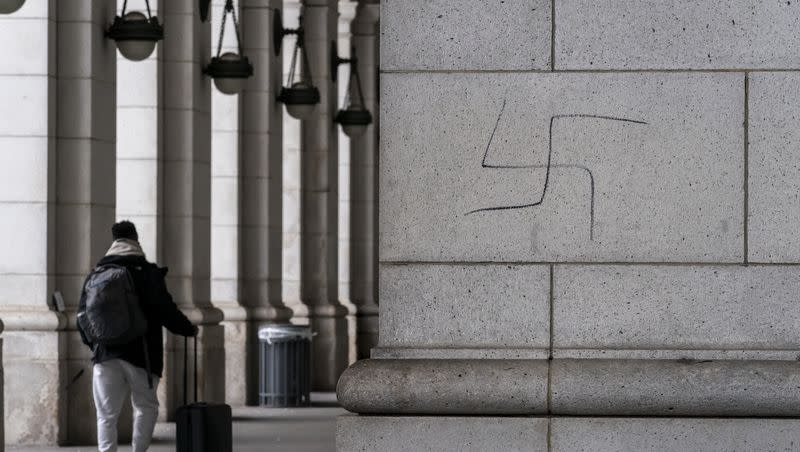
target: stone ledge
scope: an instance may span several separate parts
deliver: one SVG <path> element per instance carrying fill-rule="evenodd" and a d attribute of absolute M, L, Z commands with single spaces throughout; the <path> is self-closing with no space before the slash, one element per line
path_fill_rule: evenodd
<path fill-rule="evenodd" d="M 743 361 L 643 360 L 563 360 L 552 361 L 551 378 L 551 412 L 562 415 L 654 415 L 705 416 L 800 416 L 800 361 Z"/>
<path fill-rule="evenodd" d="M 395 360 L 391 359 L 375 360 L 357 361 L 341 375 L 337 389 L 339 403 L 347 410 L 358 413 L 392 414 L 527 414 L 546 413 L 546 403 L 548 362 L 544 360 L 439 360 L 421 359 Z"/>
<path fill-rule="evenodd" d="M 765 416 L 800 416 L 800 363 L 794 361 L 716 360 L 558 359 L 553 360 L 421 359 L 371 359 L 357 362 L 342 374 L 337 390 L 338 399 L 345 409 L 358 414 L 517 415 L 551 414 L 562 415 Z"/>

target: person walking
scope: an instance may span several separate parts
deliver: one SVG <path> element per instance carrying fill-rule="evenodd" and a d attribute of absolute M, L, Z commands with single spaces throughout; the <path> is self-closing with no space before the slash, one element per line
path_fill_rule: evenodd
<path fill-rule="evenodd" d="M 87 278 L 82 290 L 77 321 L 82 340 L 93 351 L 93 394 L 97 412 L 97 438 L 99 452 L 117 452 L 117 422 L 126 397 L 130 394 L 134 415 L 132 447 L 134 452 L 145 452 L 150 445 L 158 414 L 157 387 L 163 371 L 163 326 L 175 334 L 189 337 L 197 335 L 198 330 L 178 308 L 167 289 L 165 279 L 167 270 L 147 261 L 138 240 L 138 234 L 134 224 L 126 220 L 112 225 L 113 244 Z"/>

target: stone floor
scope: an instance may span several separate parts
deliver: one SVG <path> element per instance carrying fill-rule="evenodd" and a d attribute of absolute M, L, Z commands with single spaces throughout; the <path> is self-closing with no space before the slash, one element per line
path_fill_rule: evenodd
<path fill-rule="evenodd" d="M 346 413 L 336 404 L 335 394 L 317 393 L 311 395 L 313 403 L 311 408 L 264 409 L 260 408 L 234 408 L 234 450 L 238 452 L 262 452 L 268 450 L 272 452 L 327 452 L 335 450 L 336 416 Z M 174 452 L 175 424 L 158 424 L 154 441 L 149 452 Z M 95 447 L 9 447 L 6 452 L 97 452 Z M 130 447 L 120 447 L 120 452 L 130 452 Z"/>

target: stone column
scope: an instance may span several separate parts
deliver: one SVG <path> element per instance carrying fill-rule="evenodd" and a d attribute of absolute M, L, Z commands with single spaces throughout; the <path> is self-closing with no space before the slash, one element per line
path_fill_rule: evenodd
<path fill-rule="evenodd" d="M 225 398 L 227 403 L 236 406 L 245 405 L 245 382 L 246 336 L 242 326 L 247 318 L 245 309 L 241 305 L 242 272 L 241 263 L 240 207 L 241 187 L 240 173 L 241 149 L 240 131 L 241 125 L 240 110 L 241 96 L 223 94 L 212 85 L 211 92 L 212 111 L 211 190 L 211 298 L 213 305 L 223 311 L 224 317 L 226 388 Z M 211 18 L 212 28 L 211 52 L 215 55 L 220 31 L 220 25 L 224 12 L 225 0 L 215 0 L 212 4 Z M 233 26 L 228 17 L 222 52 L 239 52 Z M 237 17 L 241 16 L 241 5 L 237 2 Z"/>
<path fill-rule="evenodd" d="M 210 304 L 210 220 L 211 80 L 201 72 L 210 59 L 211 36 L 209 23 L 203 23 L 198 19 L 195 0 L 172 0 L 164 3 L 165 38 L 163 44 L 164 94 L 164 264 L 168 266 L 167 284 L 176 302 L 192 321 L 201 327 L 198 339 L 199 359 L 199 396 L 206 401 L 223 401 L 225 396 L 224 340 L 221 311 Z M 173 417 L 175 407 L 182 405 L 183 339 L 170 336 L 167 341 L 168 346 L 165 373 L 165 407 L 168 417 Z"/>
<path fill-rule="evenodd" d="M 292 323 L 308 324 L 308 308 L 300 301 L 300 138 L 300 121 L 287 114 L 282 114 L 282 124 L 283 134 L 282 146 L 283 156 L 282 218 L 283 228 L 282 279 L 282 294 L 285 304 L 293 310 Z M 283 0 L 283 16 L 284 28 L 298 28 L 301 5 L 299 0 Z M 296 41 L 296 35 L 286 35 L 283 40 L 281 56 L 283 67 L 282 82 L 286 82 L 290 69 L 292 54 Z"/>
<path fill-rule="evenodd" d="M 246 367 L 247 405 L 258 405 L 258 347 L 257 330 L 262 324 L 287 322 L 293 312 L 282 304 L 281 280 L 282 276 L 282 105 L 275 101 L 280 89 L 282 66 L 273 51 L 272 27 L 274 11 L 282 9 L 280 0 L 260 0 L 247 3 L 243 9 L 244 52 L 254 65 L 254 76 L 247 80 L 242 97 L 242 158 L 241 177 L 242 189 L 241 212 L 242 268 L 242 304 L 248 310 L 247 335 L 248 349 Z"/>
<path fill-rule="evenodd" d="M 350 270 L 351 250 L 350 217 L 351 212 L 350 179 L 350 139 L 339 126 L 338 133 L 338 147 L 340 151 L 338 158 L 338 195 L 339 199 L 338 212 L 338 264 L 339 286 L 339 300 L 348 310 L 347 320 L 348 340 L 348 363 L 356 360 L 356 324 L 354 315 L 356 311 L 355 307 L 351 302 L 351 285 Z M 355 16 L 357 3 L 349 1 L 340 1 L 339 6 L 338 34 L 337 39 L 338 55 L 342 58 L 351 58 L 351 24 Z M 348 85 L 347 81 L 350 73 L 350 65 L 338 65 L 337 74 L 337 86 L 338 104 L 340 109 L 346 97 Z"/>
<path fill-rule="evenodd" d="M 350 198 L 351 258 L 350 262 L 351 300 L 356 306 L 357 359 L 369 358 L 371 347 L 377 346 L 378 332 L 377 248 L 377 211 L 378 101 L 377 77 L 378 59 L 378 25 L 380 14 L 380 4 L 360 3 L 352 26 L 353 34 L 352 39 L 356 54 L 366 109 L 373 114 L 373 124 L 369 126 L 365 134 L 351 141 L 350 182 Z M 350 95 L 359 96 L 354 85 Z"/>
<path fill-rule="evenodd" d="M 55 287 L 55 254 L 57 74 L 57 16 L 54 2 L 28 2 L 13 15 L 0 15 L 0 35 L 5 43 L 6 61 L 0 68 L 0 177 L 0 248 L 4 251 L 0 264 L 0 316 L 5 324 L 4 341 L 8 347 L 3 355 L 5 382 L 5 440 L 9 445 L 31 444 L 54 445 L 66 439 L 66 395 L 60 389 L 62 380 L 66 380 L 65 335 L 60 332 L 66 325 L 66 315 L 51 311 L 48 306 Z"/>
<path fill-rule="evenodd" d="M 337 0 L 305 0 L 303 5 L 306 51 L 308 52 L 312 82 L 319 88 L 321 99 L 312 118 L 303 122 L 301 129 L 301 288 L 301 299 L 308 308 L 310 324 L 317 335 L 314 339 L 314 372 L 311 385 L 318 390 L 329 390 L 335 388 L 338 377 L 347 365 L 347 341 L 346 308 L 338 301 L 338 230 L 338 185 L 338 127 L 333 121 L 337 106 L 336 84 L 331 80 L 329 67 L 331 42 L 337 38 Z"/>
<path fill-rule="evenodd" d="M 116 45 L 104 35 L 116 12 L 116 0 L 102 0 L 87 4 L 85 8 L 58 7 L 57 44 L 57 64 L 58 70 L 56 128 L 55 288 L 63 295 L 69 320 L 66 326 L 66 380 L 62 380 L 62 388 L 66 388 L 67 408 L 66 442 L 70 444 L 94 444 L 96 440 L 95 422 L 86 422 L 86 413 L 94 413 L 91 385 L 92 366 L 90 350 L 83 344 L 75 327 L 75 316 L 84 279 L 111 244 L 111 226 L 115 221 L 116 180 Z M 120 436 L 123 441 L 130 437 L 130 424 L 122 420 Z M 69 384 L 82 371 L 84 376 Z"/>

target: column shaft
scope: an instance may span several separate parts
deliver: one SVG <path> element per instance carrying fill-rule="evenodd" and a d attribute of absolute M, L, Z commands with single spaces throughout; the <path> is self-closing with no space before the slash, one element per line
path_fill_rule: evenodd
<path fill-rule="evenodd" d="M 281 8 L 280 0 L 262 0 L 246 3 L 243 12 L 243 50 L 254 66 L 254 76 L 247 80 L 242 97 L 242 163 L 241 172 L 242 190 L 241 213 L 242 255 L 242 303 L 248 311 L 247 336 L 248 349 L 246 367 L 246 380 L 247 404 L 254 405 L 258 403 L 258 350 L 257 328 L 266 323 L 287 322 L 292 313 L 282 302 L 281 280 L 282 276 L 282 129 L 281 105 L 275 101 L 281 85 L 281 64 L 273 53 L 272 31 L 273 13 Z"/>
<path fill-rule="evenodd" d="M 348 340 L 348 362 L 353 362 L 356 358 L 356 323 L 353 315 L 356 311 L 355 307 L 351 302 L 351 285 L 350 265 L 351 255 L 350 216 L 351 212 L 350 177 L 351 173 L 350 164 L 350 139 L 339 126 L 338 130 L 338 196 L 339 200 L 338 213 L 338 265 L 339 287 L 339 300 L 348 310 L 347 320 Z M 349 1 L 341 1 L 339 5 L 337 47 L 340 58 L 351 58 L 351 24 L 355 16 L 357 3 Z M 348 83 L 347 82 L 351 69 L 350 65 L 343 64 L 338 67 L 337 73 L 338 79 L 337 87 L 338 103 L 341 109 L 347 96 Z"/>
<path fill-rule="evenodd" d="M 350 277 L 351 281 L 351 300 L 357 307 L 357 346 L 359 359 L 368 358 L 371 348 L 377 345 L 378 327 L 377 255 L 377 160 L 378 150 L 377 131 L 378 99 L 377 82 L 378 50 L 377 41 L 380 4 L 359 4 L 353 26 L 353 46 L 355 47 L 365 104 L 364 106 L 373 114 L 373 124 L 369 126 L 365 134 L 351 141 L 351 185 L 350 189 L 351 209 L 350 215 L 351 245 Z M 354 85 L 351 89 L 351 96 L 359 96 Z"/>
<path fill-rule="evenodd" d="M 284 303 L 293 310 L 293 322 L 308 324 L 308 310 L 300 298 L 300 202 L 300 128 L 301 122 L 287 114 L 282 114 L 283 138 L 282 142 L 283 162 L 283 215 L 282 292 Z M 283 15 L 284 27 L 293 29 L 298 27 L 301 7 L 299 0 L 283 0 Z M 283 65 L 282 81 L 286 81 L 289 73 L 292 54 L 296 41 L 296 35 L 286 35 L 283 40 L 281 58 Z"/>
<path fill-rule="evenodd" d="M 308 307 L 311 327 L 318 333 L 314 341 L 314 374 L 312 383 L 316 390 L 333 389 L 341 373 L 347 365 L 347 327 L 345 317 L 347 311 L 338 300 L 338 185 L 338 127 L 333 121 L 337 106 L 336 86 L 331 79 L 329 66 L 331 42 L 337 38 L 337 0 L 308 0 L 303 3 L 305 38 L 305 49 L 308 53 L 313 84 L 320 90 L 321 100 L 311 119 L 302 122 L 301 147 L 301 299 Z"/>
<path fill-rule="evenodd" d="M 82 8 L 58 7 L 58 57 L 56 171 L 56 244 L 55 287 L 63 295 L 69 317 L 66 330 L 67 364 L 67 382 L 82 371 L 84 375 L 67 389 L 67 429 L 66 442 L 70 444 L 94 444 L 96 440 L 95 424 L 85 422 L 85 414 L 93 412 L 91 351 L 81 342 L 74 320 L 84 279 L 111 244 L 110 228 L 115 219 L 116 181 L 116 44 L 104 36 L 116 13 L 116 0 L 103 0 L 90 3 Z M 131 430 L 126 424 L 120 431 L 123 440 L 130 438 Z"/>
<path fill-rule="evenodd" d="M 212 306 L 210 300 L 210 220 L 211 80 L 201 72 L 210 58 L 211 24 L 200 22 L 197 16 L 197 2 L 193 0 L 171 0 L 163 3 L 165 32 L 163 69 L 164 73 L 164 263 L 170 270 L 167 276 L 168 286 L 176 302 L 193 322 L 201 326 L 198 342 L 199 354 L 199 379 L 200 397 L 206 401 L 223 401 L 225 396 L 225 367 L 219 364 L 225 362 L 223 326 L 219 325 L 223 313 Z M 172 417 L 175 408 L 183 403 L 183 339 L 170 336 L 167 341 L 167 356 L 165 372 L 165 409 L 168 417 Z"/>
<path fill-rule="evenodd" d="M 57 65 L 58 25 L 54 2 L 38 4 L 28 2 L 13 15 L 0 15 L 0 36 L 4 36 L 6 60 L 0 68 L 0 107 L 3 119 L 0 123 L 0 248 L 4 251 L 0 266 L 0 315 L 5 325 L 3 363 L 5 375 L 5 442 L 10 445 L 36 444 L 53 445 L 66 440 L 66 395 L 61 389 L 61 382 L 66 379 L 65 335 L 59 332 L 66 326 L 66 315 L 49 310 L 48 303 L 55 289 L 56 134 L 58 69 Z"/>
<path fill-rule="evenodd" d="M 213 305 L 223 311 L 224 317 L 226 388 L 225 401 L 231 405 L 240 406 L 245 404 L 245 385 L 246 333 L 245 328 L 247 315 L 245 309 L 241 306 L 242 278 L 240 219 L 240 200 L 242 189 L 240 165 L 242 143 L 240 137 L 241 122 L 240 107 L 241 100 L 239 95 L 226 95 L 214 88 L 212 83 L 211 94 L 212 105 L 211 200 L 211 298 Z M 212 45 L 211 52 L 216 56 L 216 46 L 219 41 L 220 25 L 224 12 L 225 0 L 213 0 L 211 16 Z M 232 22 L 229 16 L 223 41 L 222 52 L 239 52 Z M 237 2 L 237 17 L 241 17 L 242 5 Z"/>

